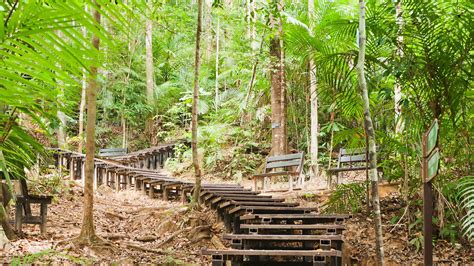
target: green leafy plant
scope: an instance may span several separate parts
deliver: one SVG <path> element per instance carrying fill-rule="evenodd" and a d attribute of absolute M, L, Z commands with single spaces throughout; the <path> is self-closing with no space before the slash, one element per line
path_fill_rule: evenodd
<path fill-rule="evenodd" d="M 364 205 L 367 184 L 364 182 L 359 182 L 361 183 L 341 184 L 337 185 L 334 191 L 332 192 L 327 201 L 323 206 L 324 212 L 329 213 L 355 213 L 359 212 Z"/>
<path fill-rule="evenodd" d="M 459 184 L 458 186 L 459 190 L 458 195 L 461 200 L 461 204 L 465 211 L 465 215 L 462 218 L 461 228 L 464 232 L 464 234 L 470 241 L 474 241 L 474 176 L 467 176 L 459 180 Z"/>

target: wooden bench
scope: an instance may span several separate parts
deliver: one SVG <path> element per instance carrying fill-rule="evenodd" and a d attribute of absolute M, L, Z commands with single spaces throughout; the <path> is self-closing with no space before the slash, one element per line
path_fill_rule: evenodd
<path fill-rule="evenodd" d="M 293 178 L 296 177 L 297 179 L 297 184 L 301 187 L 304 183 L 304 174 L 302 173 L 304 160 L 304 153 L 302 152 L 300 153 L 272 156 L 267 157 L 265 163 L 264 172 L 260 174 L 256 174 L 252 176 L 254 184 L 254 190 L 258 190 L 257 184 L 259 179 L 262 180 L 262 190 L 267 192 L 267 179 L 273 177 L 284 176 L 288 176 L 289 184 L 289 191 L 293 191 Z"/>
<path fill-rule="evenodd" d="M 26 180 L 22 179 L 20 181 L 20 194 L 16 196 L 17 200 L 16 199 L 15 224 L 15 229 L 21 233 L 22 228 L 22 224 L 39 224 L 40 228 L 41 234 L 46 234 L 47 210 L 47 205 L 52 202 L 52 196 L 48 196 L 30 195 L 28 192 Z M 40 212 L 39 216 L 35 216 L 32 214 L 31 205 L 34 204 L 40 204 Z"/>
<path fill-rule="evenodd" d="M 336 175 L 336 186 L 339 182 L 340 173 L 344 172 L 359 171 L 368 169 L 368 163 L 365 148 L 347 149 L 341 148 L 339 152 L 337 164 L 335 168 L 328 169 L 328 187 L 332 187 L 332 177 Z"/>
<path fill-rule="evenodd" d="M 123 156 L 127 154 L 128 153 L 128 149 L 126 148 L 107 148 L 105 149 L 100 149 L 99 152 L 99 156 L 104 157 L 114 157 Z"/>

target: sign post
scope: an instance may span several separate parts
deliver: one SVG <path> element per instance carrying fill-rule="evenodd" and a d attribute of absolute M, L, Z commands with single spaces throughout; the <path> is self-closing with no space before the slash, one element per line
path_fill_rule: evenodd
<path fill-rule="evenodd" d="M 433 225 L 432 221 L 433 215 L 433 197 L 432 180 L 438 175 L 440 154 L 439 156 L 438 141 L 439 126 L 437 119 L 435 119 L 429 129 L 423 136 L 422 147 L 423 157 L 422 168 L 423 190 L 423 209 L 424 253 L 424 265 L 429 266 L 433 265 L 433 245 L 432 241 Z"/>

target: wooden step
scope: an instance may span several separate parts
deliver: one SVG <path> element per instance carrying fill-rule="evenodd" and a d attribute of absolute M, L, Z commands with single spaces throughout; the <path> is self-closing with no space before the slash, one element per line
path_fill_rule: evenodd
<path fill-rule="evenodd" d="M 342 241 L 343 239 L 342 235 L 281 235 L 259 234 L 261 235 L 253 234 L 224 234 L 222 238 L 232 240 L 232 239 L 251 240 L 277 240 L 300 241 L 314 241 L 325 240 L 338 241 Z"/>
<path fill-rule="evenodd" d="M 239 201 L 229 200 L 219 205 L 219 208 L 224 208 L 230 206 L 246 205 L 259 206 L 275 206 L 294 207 L 299 206 L 299 203 L 295 203 L 277 202 L 273 202 L 269 204 L 268 202 L 243 201 Z"/>
<path fill-rule="evenodd" d="M 313 211 L 317 211 L 317 208 L 303 207 L 283 207 L 261 206 L 241 205 L 234 208 L 229 211 L 229 214 L 235 213 L 240 211 L 244 211 L 247 213 L 272 213 L 276 212 L 283 213 L 308 213 Z"/>
<path fill-rule="evenodd" d="M 290 221 L 299 220 L 311 220 L 324 221 L 322 220 L 334 221 L 342 223 L 347 219 L 351 217 L 351 215 L 334 215 L 316 214 L 312 213 L 300 214 L 287 214 L 273 213 L 271 214 L 245 214 L 240 216 L 240 220 L 248 220 L 261 219 L 284 220 L 292 220 Z"/>
<path fill-rule="evenodd" d="M 347 228 L 343 225 L 337 224 L 241 224 L 240 227 L 242 229 L 276 229 L 297 230 L 320 230 L 329 229 L 344 230 Z"/>
<path fill-rule="evenodd" d="M 226 250 L 202 250 L 202 255 L 223 255 L 246 256 L 295 256 L 299 257 L 304 256 L 314 256 L 337 257 L 341 257 L 342 255 L 341 251 L 337 250 L 247 250 L 231 249 Z"/>

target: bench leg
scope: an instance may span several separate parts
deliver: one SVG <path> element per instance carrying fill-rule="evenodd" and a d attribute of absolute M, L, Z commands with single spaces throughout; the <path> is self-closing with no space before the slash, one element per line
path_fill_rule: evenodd
<path fill-rule="evenodd" d="M 169 188 L 167 186 L 163 186 L 162 189 L 163 190 L 162 195 L 163 200 L 167 200 L 166 201 L 168 200 L 168 196 Z"/>
<path fill-rule="evenodd" d="M 154 198 L 154 188 L 152 184 L 149 184 L 149 192 L 148 194 L 150 198 Z"/>
<path fill-rule="evenodd" d="M 15 210 L 15 228 L 18 232 L 20 235 L 22 230 L 23 214 L 23 208 L 22 204 L 18 201 L 16 201 Z"/>
<path fill-rule="evenodd" d="M 289 178 L 289 191 L 293 191 L 293 176 L 290 175 Z"/>
<path fill-rule="evenodd" d="M 141 185 L 138 179 L 135 179 L 135 189 L 136 191 L 140 191 L 141 189 Z"/>
<path fill-rule="evenodd" d="M 146 185 L 144 180 L 141 180 L 140 183 L 140 188 L 142 189 L 140 189 L 144 196 L 145 194 L 146 196 Z"/>
<path fill-rule="evenodd" d="M 181 202 L 184 204 L 187 202 L 186 195 L 187 194 L 186 189 L 183 188 L 181 191 Z"/>
<path fill-rule="evenodd" d="M 47 216 L 47 204 L 45 203 L 41 203 L 40 212 L 41 222 L 40 227 L 40 231 L 42 235 L 46 234 L 46 230 Z"/>

